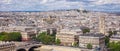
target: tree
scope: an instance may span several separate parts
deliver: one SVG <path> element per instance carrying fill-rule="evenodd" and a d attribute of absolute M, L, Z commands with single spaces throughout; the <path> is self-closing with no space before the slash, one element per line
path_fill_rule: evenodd
<path fill-rule="evenodd" d="M 37 39 L 36 36 L 33 36 L 32 39 L 34 41 L 38 40 Z"/>
<path fill-rule="evenodd" d="M 18 32 L 11 32 L 9 33 L 5 32 L 1 32 L 0 35 L 0 40 L 3 41 L 21 41 L 22 37 L 20 33 Z"/>
<path fill-rule="evenodd" d="M 0 35 L 0 40 L 2 41 L 6 39 L 9 39 L 5 36 L 9 33 L 5 32 L 1 32 Z"/>
<path fill-rule="evenodd" d="M 20 32 L 10 32 L 8 35 L 10 39 L 10 41 L 21 41 L 22 37 Z"/>
<path fill-rule="evenodd" d="M 78 47 L 79 46 L 77 42 L 74 42 L 73 45 L 74 47 Z"/>
<path fill-rule="evenodd" d="M 39 41 L 43 43 L 44 44 L 53 44 L 55 41 L 55 37 L 53 36 L 51 36 L 45 32 L 40 33 L 37 37 L 37 41 Z"/>
<path fill-rule="evenodd" d="M 107 35 L 105 38 L 105 45 L 108 45 L 109 41 L 109 37 Z"/>
<path fill-rule="evenodd" d="M 47 35 L 44 37 L 46 37 L 43 41 L 44 44 L 53 44 L 54 42 L 54 38 L 51 36 Z"/>
<path fill-rule="evenodd" d="M 78 9 L 75 11 L 80 12 L 80 10 Z"/>
<path fill-rule="evenodd" d="M 110 37 L 114 34 L 113 31 L 108 31 L 109 36 L 107 37 Z"/>
<path fill-rule="evenodd" d="M 87 47 L 88 49 L 92 49 L 92 44 L 89 43 L 88 45 L 87 43 Z"/>
<path fill-rule="evenodd" d="M 9 33 L 6 32 L 1 32 L 0 35 L 5 35 Z"/>
<path fill-rule="evenodd" d="M 90 30 L 89 28 L 84 28 L 86 29 L 82 29 L 83 34 L 84 34 L 88 32 L 89 34 Z"/>
<path fill-rule="evenodd" d="M 47 33 L 45 32 L 43 32 L 39 34 L 36 39 L 38 40 L 36 41 L 43 41 L 43 40 L 46 34 L 47 36 Z"/>
<path fill-rule="evenodd" d="M 108 31 L 109 36 L 107 37 L 111 37 L 113 34 L 117 34 L 117 31 Z"/>
<path fill-rule="evenodd" d="M 83 10 L 83 13 L 88 13 L 88 11 L 87 10 Z"/>
<path fill-rule="evenodd" d="M 11 40 L 7 34 L 5 36 L 4 34 L 1 38 L 1 41 L 10 41 Z"/>
<path fill-rule="evenodd" d="M 110 44 L 109 42 L 108 48 L 110 48 L 110 51 L 120 51 L 120 42 L 111 42 Z"/>
<path fill-rule="evenodd" d="M 59 45 L 61 43 L 60 39 L 57 38 L 55 41 L 56 45 Z"/>

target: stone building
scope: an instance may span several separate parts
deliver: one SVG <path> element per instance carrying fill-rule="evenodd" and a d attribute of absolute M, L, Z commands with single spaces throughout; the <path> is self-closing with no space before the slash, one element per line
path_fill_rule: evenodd
<path fill-rule="evenodd" d="M 37 35 L 37 30 L 33 27 L 22 27 L 20 28 L 21 27 L 17 28 L 16 27 L 17 31 L 21 32 L 22 36 L 22 40 L 25 41 L 32 40 L 33 37 Z"/>
<path fill-rule="evenodd" d="M 15 49 L 15 43 L 11 42 L 4 42 L 0 41 L 0 51 L 14 51 Z"/>
<path fill-rule="evenodd" d="M 79 37 L 79 47 L 83 48 L 87 48 L 87 45 L 90 44 L 92 45 L 92 48 L 98 48 L 102 50 L 105 46 L 105 38 L 104 40 L 105 36 L 102 34 L 94 34 L 91 33 L 87 34 L 81 34 Z"/>
<path fill-rule="evenodd" d="M 60 32 L 56 34 L 56 38 L 60 39 L 61 43 L 61 45 L 70 46 L 72 46 L 73 43 L 78 42 L 78 39 L 77 39 L 80 34 L 82 34 L 82 33 L 81 29 L 64 29 L 60 30 Z"/>
<path fill-rule="evenodd" d="M 99 32 L 103 34 L 107 33 L 105 31 L 105 17 L 99 17 Z"/>
<path fill-rule="evenodd" d="M 114 34 L 116 35 L 112 35 L 110 38 L 110 42 L 120 42 L 120 34 Z"/>
<path fill-rule="evenodd" d="M 33 27 L 20 26 L 12 26 L 10 27 L 2 27 L 2 29 L 0 29 L 0 32 L 20 32 L 22 36 L 22 40 L 24 41 L 31 40 L 33 39 L 31 39 L 32 37 L 37 35 L 37 30 Z"/>

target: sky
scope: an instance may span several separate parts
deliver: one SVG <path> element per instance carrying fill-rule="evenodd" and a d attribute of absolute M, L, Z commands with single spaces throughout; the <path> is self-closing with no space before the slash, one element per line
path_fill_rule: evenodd
<path fill-rule="evenodd" d="M 82 9 L 94 11 L 109 11 L 116 12 L 120 12 L 120 0 L 0 0 L 0 11 L 45 11 L 54 10 L 69 9 Z"/>

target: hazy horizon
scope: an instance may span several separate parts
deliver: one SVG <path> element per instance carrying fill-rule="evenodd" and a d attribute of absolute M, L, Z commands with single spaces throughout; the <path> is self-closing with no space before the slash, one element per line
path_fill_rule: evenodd
<path fill-rule="evenodd" d="M 0 3 L 0 11 L 48 11 L 55 10 L 70 9 L 83 9 L 93 11 L 97 11 L 112 12 L 120 12 L 120 0 L 1 0 Z"/>

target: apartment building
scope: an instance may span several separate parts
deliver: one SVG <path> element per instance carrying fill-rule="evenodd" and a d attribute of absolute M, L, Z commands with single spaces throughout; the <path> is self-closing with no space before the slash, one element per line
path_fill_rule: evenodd
<path fill-rule="evenodd" d="M 87 48 L 87 45 L 90 44 L 92 45 L 92 48 L 99 48 L 100 50 L 104 50 L 103 49 L 105 46 L 105 38 L 104 40 L 105 36 L 102 34 L 97 34 L 99 33 L 95 34 L 93 33 L 89 33 L 87 34 L 81 34 L 79 37 L 79 47 L 83 48 Z"/>
<path fill-rule="evenodd" d="M 120 42 L 120 34 L 114 34 L 116 35 L 112 35 L 110 38 L 110 42 Z"/>
<path fill-rule="evenodd" d="M 82 34 L 82 33 L 81 29 L 71 29 L 68 28 L 60 30 L 60 32 L 56 34 L 56 38 L 60 39 L 61 43 L 61 45 L 70 46 L 72 46 L 73 43 L 78 42 L 78 39 L 77 39 L 80 34 Z"/>

